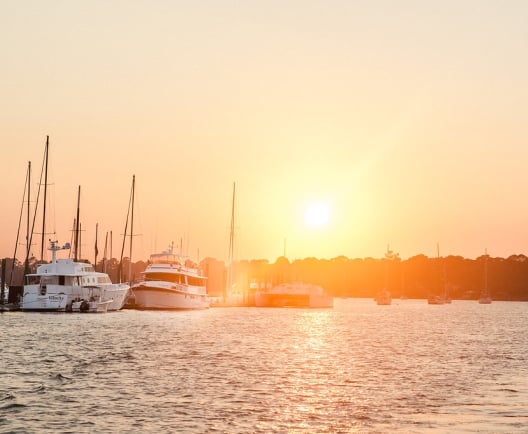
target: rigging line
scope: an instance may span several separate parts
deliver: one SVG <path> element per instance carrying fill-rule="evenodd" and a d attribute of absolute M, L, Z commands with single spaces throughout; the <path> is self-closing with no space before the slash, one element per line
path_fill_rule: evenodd
<path fill-rule="evenodd" d="M 49 144 L 49 136 L 47 136 L 46 139 L 45 155 L 44 156 L 43 166 L 41 173 L 41 179 L 42 177 L 42 171 L 44 172 L 44 187 L 43 210 L 42 223 L 41 246 L 41 254 L 40 257 L 42 262 L 44 258 L 44 241 L 46 230 L 45 231 L 46 213 L 47 186 L 48 178 L 48 166 Z"/>
<path fill-rule="evenodd" d="M 133 198 L 133 193 L 134 185 L 132 185 L 130 198 L 128 207 L 126 220 L 122 246 L 120 259 L 119 270 L 119 276 L 120 284 L 122 281 L 122 262 L 123 258 L 126 239 L 126 237 L 128 229 L 128 224 L 131 208 L 131 206 Z M 128 259 L 131 261 L 131 258 Z"/>
<path fill-rule="evenodd" d="M 16 239 L 13 257 L 13 260 L 11 269 L 10 280 L 9 286 L 13 285 L 12 284 L 14 270 L 16 258 L 17 249 L 22 221 L 23 211 L 26 194 L 28 181 L 29 171 L 26 172 L 26 177 L 24 186 L 24 190 L 23 194 L 22 203 L 20 211 L 19 221 Z"/>
<path fill-rule="evenodd" d="M 29 257 L 29 250 L 32 243 L 32 240 L 34 232 L 37 214 L 41 188 L 42 184 L 42 179 L 44 175 L 45 159 L 46 161 L 47 153 L 47 147 L 46 149 L 44 159 L 42 163 L 40 177 L 38 185 L 36 201 L 35 202 L 35 209 L 34 209 L 32 225 L 31 230 L 29 237 L 28 244 L 28 259 Z M 41 260 L 43 255 L 44 254 L 41 254 Z M 40 251 L 43 252 L 43 250 Z M 43 236 L 44 238 L 44 233 Z"/>

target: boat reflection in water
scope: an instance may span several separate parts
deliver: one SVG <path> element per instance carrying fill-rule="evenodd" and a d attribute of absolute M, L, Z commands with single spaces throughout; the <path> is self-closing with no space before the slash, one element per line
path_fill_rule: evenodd
<path fill-rule="evenodd" d="M 333 308 L 333 297 L 326 294 L 322 287 L 310 284 L 298 283 L 284 283 L 269 289 L 260 289 L 255 292 L 255 303 L 256 307 L 290 307 L 313 308 Z"/>

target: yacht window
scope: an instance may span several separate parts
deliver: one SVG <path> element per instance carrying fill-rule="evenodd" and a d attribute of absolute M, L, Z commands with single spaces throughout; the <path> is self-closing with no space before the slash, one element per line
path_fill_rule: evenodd
<path fill-rule="evenodd" d="M 57 284 L 58 282 L 58 277 L 56 276 L 42 276 L 41 281 L 44 284 Z"/>
<path fill-rule="evenodd" d="M 188 277 L 189 283 L 190 285 L 195 286 L 205 286 L 206 284 L 206 280 L 203 278 L 202 278 L 191 276 Z"/>
<path fill-rule="evenodd" d="M 35 276 L 27 275 L 26 278 L 26 284 L 30 285 L 39 284 L 40 284 L 40 276 Z"/>

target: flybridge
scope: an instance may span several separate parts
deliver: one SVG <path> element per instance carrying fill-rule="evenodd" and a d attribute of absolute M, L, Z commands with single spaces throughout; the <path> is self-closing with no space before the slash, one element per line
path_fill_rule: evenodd
<path fill-rule="evenodd" d="M 60 247 L 57 240 L 53 241 L 49 240 L 51 245 L 48 250 L 52 251 L 52 263 L 56 263 L 56 252 L 60 250 L 69 250 L 71 247 L 70 243 L 65 243 L 64 246 Z"/>

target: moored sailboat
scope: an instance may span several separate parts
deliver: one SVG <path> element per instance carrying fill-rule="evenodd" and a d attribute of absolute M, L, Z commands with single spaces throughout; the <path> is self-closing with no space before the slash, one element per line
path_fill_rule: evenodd
<path fill-rule="evenodd" d="M 483 288 L 480 295 L 479 300 L 478 299 L 479 304 L 490 304 L 492 303 L 492 299 L 488 288 L 488 260 L 489 256 L 487 253 L 487 249 L 484 256 L 484 283 Z"/>

